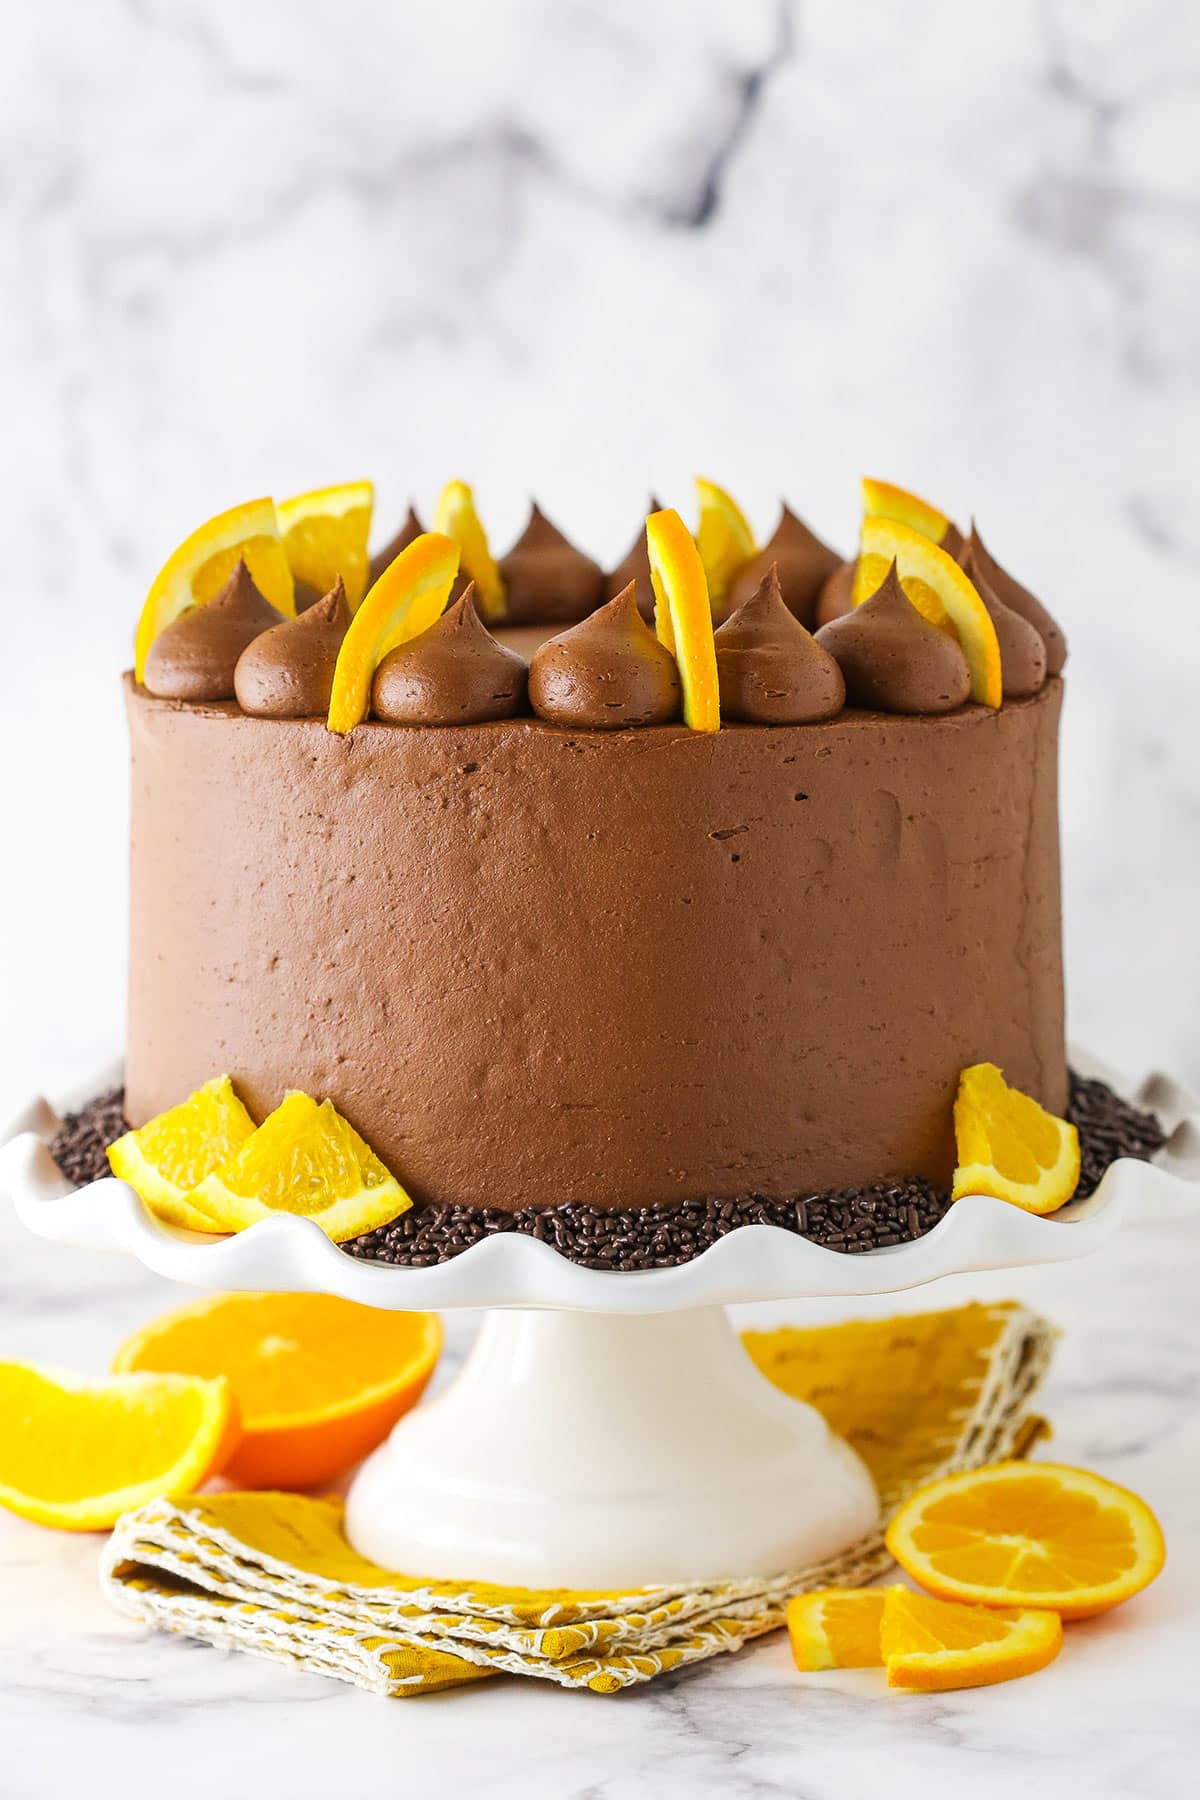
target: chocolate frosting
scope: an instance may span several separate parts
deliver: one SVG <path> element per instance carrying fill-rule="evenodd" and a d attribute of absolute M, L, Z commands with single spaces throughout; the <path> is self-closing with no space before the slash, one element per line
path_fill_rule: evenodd
<path fill-rule="evenodd" d="M 192 701 L 233 699 L 235 670 L 241 654 L 254 639 L 280 623 L 282 615 L 258 592 L 244 559 L 240 559 L 228 582 L 210 601 L 188 609 L 161 632 L 151 645 L 145 664 L 144 686 L 156 697 Z"/>
<path fill-rule="evenodd" d="M 791 612 L 808 628 L 814 624 L 818 599 L 824 584 L 840 565 L 842 558 L 821 540 L 784 504 L 775 533 L 765 548 L 747 561 L 732 579 L 727 599 L 727 610 L 733 610 L 752 597 L 773 564 L 777 565 L 783 600 Z"/>
<path fill-rule="evenodd" d="M 993 598 L 1031 624 L 1039 634 L 1045 647 L 1047 673 L 1054 675 L 1061 673 L 1067 657 L 1066 639 L 1061 629 L 1042 603 L 999 564 L 984 546 L 974 521 L 960 561 L 987 605 Z"/>
<path fill-rule="evenodd" d="M 1003 699 L 1026 698 L 1038 692 L 1047 677 L 1047 649 L 1039 633 L 1030 622 L 1005 604 L 986 586 L 976 588 L 995 626 L 1001 660 Z"/>
<path fill-rule="evenodd" d="M 574 621 L 584 618 L 598 604 L 605 579 L 598 564 L 577 549 L 534 503 L 525 531 L 498 565 L 506 590 L 505 624 Z"/>
<path fill-rule="evenodd" d="M 236 665 L 234 682 L 236 698 L 242 711 L 253 716 L 281 718 L 325 717 L 328 713 L 337 656 L 352 617 L 340 575 L 331 591 L 293 619 L 288 619 L 257 636 L 243 651 Z"/>
<path fill-rule="evenodd" d="M 404 522 L 395 536 L 370 557 L 368 587 L 373 585 L 401 552 L 424 532 L 424 528 L 410 503 Z"/>
<path fill-rule="evenodd" d="M 777 570 L 774 564 L 753 597 L 745 603 L 715 632 L 721 717 L 750 724 L 775 725 L 812 723 L 834 717 L 844 705 L 845 683 L 835 658 L 821 647 L 784 604 Z"/>
<path fill-rule="evenodd" d="M 571 629 L 548 641 L 535 652 L 530 669 L 529 698 L 538 715 L 555 723 L 587 729 L 612 729 L 668 723 L 680 714 L 681 686 L 674 658 L 651 631 L 639 611 L 632 582 L 621 593 Z"/>
<path fill-rule="evenodd" d="M 842 563 L 825 581 L 819 595 L 815 613 L 815 627 L 819 628 L 835 619 L 843 616 L 853 609 L 853 585 L 858 563 L 856 557 Z"/>
<path fill-rule="evenodd" d="M 945 713 L 965 704 L 970 694 L 970 670 L 959 643 L 923 618 L 904 593 L 893 562 L 879 590 L 852 612 L 821 628 L 816 640 L 838 661 L 845 679 L 847 698 L 853 705 L 882 711 L 909 714 Z"/>
<path fill-rule="evenodd" d="M 653 620 L 655 606 L 644 522 L 623 560 L 607 575 L 605 586 L 605 598 L 611 600 L 621 594 L 631 583 L 635 583 L 635 593 L 638 609 L 644 619 Z M 647 504 L 647 515 L 662 509 L 661 501 L 652 495 Z"/>
<path fill-rule="evenodd" d="M 965 538 L 955 523 L 951 520 L 947 525 L 939 542 L 939 547 L 957 561 L 960 561 L 966 544 Z"/>
<path fill-rule="evenodd" d="M 449 726 L 509 718 L 523 710 L 529 669 L 521 656 L 498 643 L 478 617 L 471 585 L 429 629 L 388 653 L 376 671 L 372 691 L 373 716 L 395 724 Z"/>

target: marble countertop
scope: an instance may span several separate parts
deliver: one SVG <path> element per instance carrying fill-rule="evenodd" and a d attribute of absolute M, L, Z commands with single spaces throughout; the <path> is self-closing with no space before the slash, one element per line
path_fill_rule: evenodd
<path fill-rule="evenodd" d="M 1130 1229 L 1090 1260 L 1032 1271 L 961 1277 L 900 1298 L 858 1305 L 875 1313 L 1014 1295 L 1052 1318 L 1065 1332 L 1043 1404 L 1056 1429 L 1048 1454 L 1101 1471 L 1145 1495 L 1162 1518 L 1170 1550 L 1167 1571 L 1154 1588 L 1109 1618 L 1070 1627 L 1062 1658 L 1044 1674 L 998 1688 L 928 1698 L 888 1694 L 873 1672 L 799 1677 L 782 1635 L 612 1700 L 510 1679 L 413 1702 L 385 1701 L 340 1684 L 145 1631 L 111 1611 L 96 1586 L 97 1539 L 53 1534 L 0 1513 L 0 1791 L 6 1800 L 56 1800 L 73 1791 L 95 1800 L 190 1800 L 214 1790 L 316 1800 L 338 1787 L 363 1800 L 395 1794 L 610 1800 L 636 1796 L 849 1800 L 886 1790 L 891 1800 L 939 1800 L 968 1791 L 974 1800 L 1075 1791 L 1093 1800 L 1178 1800 L 1192 1788 L 1200 1745 L 1194 1671 L 1200 1626 L 1200 1519 L 1194 1501 L 1200 1467 L 1200 1227 L 1195 1222 Z M 123 1257 L 60 1249 L 23 1235 L 7 1207 L 0 1210 L 0 1301 L 6 1354 L 98 1371 L 125 1332 L 180 1299 L 180 1292 Z M 847 1315 L 849 1307 L 818 1304 L 738 1309 L 756 1324 Z M 460 1360 L 475 1321 L 452 1315 L 442 1380 Z"/>

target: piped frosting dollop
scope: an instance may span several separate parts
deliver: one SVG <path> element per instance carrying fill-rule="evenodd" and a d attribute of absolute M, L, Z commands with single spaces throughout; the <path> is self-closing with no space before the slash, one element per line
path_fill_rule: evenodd
<path fill-rule="evenodd" d="M 745 563 L 732 580 L 727 598 L 727 609 L 734 610 L 753 596 L 773 564 L 777 566 L 782 597 L 789 610 L 808 628 L 814 623 L 818 598 L 825 581 L 839 568 L 842 558 L 812 532 L 785 504 L 773 536 L 767 545 Z"/>
<path fill-rule="evenodd" d="M 972 528 L 959 559 L 965 571 L 974 583 L 985 603 L 996 600 L 1033 626 L 1045 646 L 1047 675 L 1061 674 L 1067 658 L 1067 645 L 1064 633 L 1043 604 L 1001 566 L 986 548 L 973 521 Z"/>
<path fill-rule="evenodd" d="M 368 587 L 373 585 L 402 551 L 426 530 L 410 503 L 404 522 L 397 533 L 369 559 Z"/>
<path fill-rule="evenodd" d="M 511 717 L 523 711 L 529 670 L 523 658 L 496 641 L 477 615 L 473 588 L 469 586 L 425 632 L 393 649 L 382 661 L 372 681 L 372 711 L 375 717 L 390 723 L 414 725 L 452 725 L 477 723 Z"/>
<path fill-rule="evenodd" d="M 814 629 L 818 629 L 851 611 L 853 607 L 853 587 L 859 560 L 855 557 L 841 563 L 822 585 L 816 606 Z"/>
<path fill-rule="evenodd" d="M 529 700 L 539 716 L 555 723 L 588 729 L 612 729 L 668 723 L 680 715 L 681 685 L 675 661 L 641 617 L 631 582 L 620 594 L 569 630 L 546 642 L 533 655 L 529 679 Z"/>
<path fill-rule="evenodd" d="M 803 724 L 833 718 L 844 706 L 845 683 L 838 663 L 806 630 L 784 604 L 774 564 L 754 594 L 715 632 L 721 717 L 761 725 Z"/>
<path fill-rule="evenodd" d="M 570 542 L 534 502 L 524 532 L 498 565 L 506 589 L 505 624 L 519 625 L 530 623 L 576 621 L 586 616 L 599 602 L 605 578 L 600 566 Z"/>
<path fill-rule="evenodd" d="M 161 632 L 151 645 L 145 664 L 144 687 L 156 697 L 198 702 L 231 699 L 235 693 L 235 670 L 242 653 L 253 640 L 282 622 L 282 615 L 259 593 L 244 559 L 240 560 L 226 584 L 211 600 L 188 609 Z"/>
<path fill-rule="evenodd" d="M 235 694 L 242 712 L 259 717 L 294 718 L 323 717 L 328 713 L 337 657 L 352 617 L 340 575 L 331 591 L 293 619 L 287 619 L 256 637 L 241 654 L 235 669 Z"/>
<path fill-rule="evenodd" d="M 950 711 L 966 703 L 971 687 L 970 669 L 959 643 L 923 618 L 905 595 L 893 563 L 878 591 L 853 611 L 819 629 L 816 640 L 840 663 L 849 703 L 860 707 L 904 714 L 936 714 Z"/>
<path fill-rule="evenodd" d="M 654 614 L 654 601 L 644 521 L 626 555 L 607 576 L 605 584 L 605 598 L 611 600 L 622 594 L 631 583 L 635 584 L 635 595 L 638 609 L 644 619 L 651 620 Z M 661 502 L 653 495 L 647 503 L 647 514 L 662 510 Z"/>

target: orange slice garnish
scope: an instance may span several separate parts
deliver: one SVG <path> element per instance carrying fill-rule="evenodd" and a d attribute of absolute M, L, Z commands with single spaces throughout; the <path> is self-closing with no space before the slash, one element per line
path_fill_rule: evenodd
<path fill-rule="evenodd" d="M 490 549 L 485 531 L 475 506 L 472 490 L 467 483 L 455 479 L 443 488 L 435 507 L 434 530 L 454 540 L 460 548 L 462 568 L 474 584 L 479 609 L 485 620 L 495 621 L 505 616 L 505 591 L 502 577 Z"/>
<path fill-rule="evenodd" d="M 750 525 L 736 502 L 727 491 L 707 479 L 695 477 L 695 486 L 699 507 L 699 522 L 695 540 L 704 569 L 711 601 L 716 604 L 723 600 L 738 569 L 756 553 L 757 547 Z"/>
<path fill-rule="evenodd" d="M 110 1529 L 121 1514 L 156 1497 L 189 1494 L 224 1466 L 236 1443 L 239 1428 L 236 1405 L 228 1381 L 171 1373 L 79 1378 L 16 1362 L 0 1363 L 0 1505 L 42 1525 L 68 1530 L 86 1531 Z"/>
<path fill-rule="evenodd" d="M 952 556 L 915 529 L 899 521 L 873 517 L 864 521 L 854 593 L 856 606 L 877 589 L 893 560 L 906 595 L 922 616 L 958 639 L 971 673 L 971 698 L 982 705 L 999 708 L 1002 695 L 1001 662 L 995 626 L 976 588 Z M 859 591 L 859 576 L 866 570 L 866 592 Z"/>
<path fill-rule="evenodd" d="M 668 508 L 650 515 L 645 526 L 655 604 L 655 624 L 658 638 L 675 657 L 683 689 L 683 719 L 691 729 L 711 732 L 719 729 L 719 690 L 711 603 L 702 561 L 694 540 L 676 511 Z"/>
<path fill-rule="evenodd" d="M 989 1062 L 968 1067 L 961 1074 L 954 1109 L 958 1164 L 954 1175 L 952 1199 L 970 1195 L 991 1195 L 1039 1215 L 1053 1212 L 1073 1196 L 1081 1173 L 1079 1135 L 1076 1126 L 1048 1112 L 1030 1097 L 1007 1085 L 999 1068 Z"/>
<path fill-rule="evenodd" d="M 312 491 L 275 504 L 284 551 L 294 578 L 322 596 L 331 590 L 340 574 L 352 612 L 357 607 L 367 588 L 369 562 L 368 543 L 372 517 L 374 493 L 373 484 L 367 481 L 342 484 Z"/>
<path fill-rule="evenodd" d="M 180 544 L 156 576 L 142 609 L 135 638 L 135 678 L 141 683 L 150 646 L 163 630 L 190 607 L 211 600 L 226 583 L 243 558 L 258 590 L 285 617 L 294 614 L 294 582 L 281 541 L 273 501 L 266 498 L 247 502 L 211 518 Z"/>
<path fill-rule="evenodd" d="M 436 1365 L 442 1346 L 441 1326 L 436 1314 L 383 1311 L 318 1293 L 230 1293 L 206 1297 L 162 1316 L 125 1341 L 114 1359 L 114 1372 L 169 1371 L 211 1379 L 226 1378 L 235 1393 L 243 1434 L 223 1472 L 230 1481 L 255 1488 L 304 1488 L 333 1479 L 376 1447 L 420 1396 Z"/>
<path fill-rule="evenodd" d="M 1160 1573 L 1166 1557 L 1163 1536 L 1155 1516 L 1140 1498 L 1099 1476 L 1063 1465 L 1011 1461 L 948 1477 L 921 1489 L 897 1511 L 886 1531 L 886 1545 L 897 1562 L 922 1587 L 943 1598 L 990 1606 L 1047 1608 L 1067 1619 L 1085 1617 L 1110 1609 L 1145 1588 Z"/>
<path fill-rule="evenodd" d="M 791 1597 L 786 1605 L 786 1623 L 796 1667 L 804 1671 L 881 1666 L 880 1632 L 887 1587 L 858 1589 L 824 1589 Z"/>
<path fill-rule="evenodd" d="M 889 483 L 864 477 L 861 482 L 864 518 L 881 517 L 904 523 L 936 543 L 940 542 L 951 522 L 949 517 L 926 501 L 902 488 Z"/>
<path fill-rule="evenodd" d="M 114 1174 L 128 1183 L 157 1218 L 197 1231 L 212 1232 L 211 1222 L 190 1204 L 187 1195 L 207 1175 L 224 1163 L 254 1133 L 254 1122 L 233 1089 L 228 1075 L 209 1080 L 186 1100 L 138 1129 L 129 1131 L 108 1147 L 107 1157 Z"/>
<path fill-rule="evenodd" d="M 391 562 L 360 604 L 339 650 L 331 693 L 328 729 L 344 735 L 368 717 L 372 676 L 383 658 L 391 649 L 428 629 L 443 612 L 459 567 L 459 547 L 451 538 L 437 533 L 421 534 Z"/>
<path fill-rule="evenodd" d="M 896 1586 L 885 1595 L 880 1630 L 880 1653 L 887 1670 L 888 1687 L 916 1691 L 942 1691 L 988 1685 L 1019 1678 L 1042 1669 L 1055 1659 L 1062 1646 L 1062 1622 L 1057 1612 L 1030 1608 L 992 1610 L 979 1606 L 949 1603 Z"/>

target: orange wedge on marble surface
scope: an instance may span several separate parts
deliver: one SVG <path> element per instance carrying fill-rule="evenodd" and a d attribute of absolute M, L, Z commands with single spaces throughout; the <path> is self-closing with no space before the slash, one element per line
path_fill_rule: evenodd
<path fill-rule="evenodd" d="M 206 1177 L 189 1195 L 189 1203 L 210 1220 L 209 1230 L 235 1232 L 282 1213 L 315 1221 L 334 1242 L 341 1242 L 389 1222 L 412 1206 L 405 1191 L 328 1099 L 318 1103 L 306 1094 L 292 1091 L 223 1166 Z"/>
<path fill-rule="evenodd" d="M 954 1200 L 973 1194 L 992 1195 L 1038 1215 L 1052 1213 L 1074 1195 L 1080 1172 L 1079 1134 L 1074 1125 L 1048 1112 L 1030 1097 L 1007 1085 L 998 1066 L 985 1062 L 963 1070 L 953 1108 L 958 1158 L 951 1192 Z"/>
<path fill-rule="evenodd" d="M 907 525 L 938 544 L 951 523 L 949 517 L 923 499 L 893 484 L 864 477 L 861 482 L 864 518 L 887 518 Z"/>
<path fill-rule="evenodd" d="M 697 546 L 677 512 L 669 508 L 650 515 L 645 525 L 652 583 L 655 599 L 655 626 L 658 638 L 676 658 L 683 694 L 683 718 L 693 730 L 713 732 L 719 729 L 719 693 L 712 610 L 704 569 Z"/>
<path fill-rule="evenodd" d="M 460 548 L 452 538 L 436 532 L 419 535 L 391 562 L 361 602 L 342 643 L 336 663 L 327 724 L 330 730 L 344 735 L 366 718 L 370 707 L 371 684 L 376 668 L 390 650 L 427 630 L 443 612 L 459 568 Z"/>
<path fill-rule="evenodd" d="M 697 476 L 695 486 L 699 507 L 699 522 L 695 540 L 704 569 L 711 603 L 717 605 L 724 599 L 734 575 L 743 564 L 756 554 L 757 546 L 751 527 L 737 503 L 727 491 L 714 482 Z"/>
<path fill-rule="evenodd" d="M 436 1314 L 383 1311 L 318 1293 L 230 1293 L 203 1298 L 160 1317 L 124 1342 L 113 1361 L 115 1372 L 169 1371 L 230 1382 L 240 1412 L 242 1435 L 223 1472 L 230 1481 L 252 1488 L 305 1488 L 333 1479 L 380 1444 L 398 1419 L 417 1402 L 435 1368 L 442 1346 L 442 1328 Z"/>
<path fill-rule="evenodd" d="M 887 1590 L 886 1586 L 858 1589 L 824 1589 L 791 1597 L 786 1606 L 786 1623 L 793 1656 L 798 1669 L 808 1671 L 881 1666 L 880 1631 Z"/>
<path fill-rule="evenodd" d="M 871 516 L 864 522 L 853 592 L 855 606 L 877 591 L 893 561 L 907 597 L 924 617 L 958 639 L 971 672 L 971 698 L 982 705 L 999 708 L 1002 695 L 1000 652 L 995 627 L 977 590 L 954 558 L 915 528 L 896 520 Z"/>
<path fill-rule="evenodd" d="M 178 1374 L 131 1374 L 98 1379 L 80 1378 L 17 1362 L 0 1362 L 0 1505 L 40 1524 L 67 1530 L 108 1530 L 122 1513 L 155 1498 L 190 1493 L 225 1466 L 241 1430 L 229 1382 Z"/>
<path fill-rule="evenodd" d="M 276 513 L 284 552 L 295 581 L 324 596 L 341 576 L 351 610 L 356 609 L 366 591 L 369 565 L 368 543 L 373 511 L 374 489 L 369 480 L 338 485 L 316 490 L 276 503 Z"/>
<path fill-rule="evenodd" d="M 882 1610 L 879 1644 L 889 1687 L 917 1691 L 943 1691 L 994 1684 L 1032 1674 L 1054 1661 L 1062 1646 L 1062 1622 L 1056 1611 L 1032 1608 L 993 1609 L 944 1601 L 897 1586 L 887 1591 Z"/>
<path fill-rule="evenodd" d="M 177 1106 L 117 1139 L 106 1151 L 113 1173 L 130 1184 L 154 1215 L 166 1222 L 202 1232 L 212 1232 L 212 1222 L 190 1202 L 188 1196 L 203 1178 L 226 1162 L 255 1132 L 253 1120 L 235 1093 L 228 1075 L 212 1079 Z"/>
<path fill-rule="evenodd" d="M 286 617 L 294 614 L 294 582 L 281 539 L 273 501 L 267 498 L 250 501 L 213 517 L 189 536 L 173 553 L 155 578 L 142 609 L 135 638 L 135 678 L 141 683 L 150 646 L 163 630 L 190 607 L 212 599 L 232 575 L 240 559 L 244 559 L 258 591 Z"/>
<path fill-rule="evenodd" d="M 942 1598 L 993 1607 L 1046 1608 L 1066 1619 L 1092 1616 L 1125 1601 L 1152 1582 L 1165 1564 L 1165 1543 L 1155 1515 L 1137 1496 L 1095 1474 L 1058 1464 L 1014 1462 L 992 1465 L 939 1480 L 920 1490 L 897 1511 L 886 1531 L 887 1548 L 902 1568 L 925 1589 Z"/>
<path fill-rule="evenodd" d="M 460 548 L 462 568 L 473 583 L 480 612 L 486 622 L 503 619 L 505 612 L 505 590 L 501 575 L 476 508 L 472 491 L 467 483 L 455 479 L 445 485 L 435 507 L 434 530 L 454 540 Z"/>

